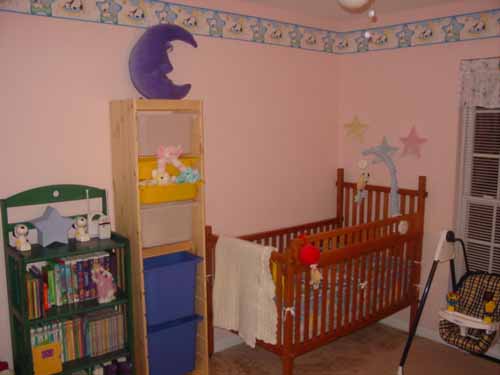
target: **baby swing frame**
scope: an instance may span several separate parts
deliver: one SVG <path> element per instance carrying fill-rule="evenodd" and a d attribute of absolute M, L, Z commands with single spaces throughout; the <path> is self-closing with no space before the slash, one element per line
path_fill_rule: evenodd
<path fill-rule="evenodd" d="M 445 247 L 445 242 L 453 243 L 458 242 L 461 244 L 464 260 L 466 272 L 464 276 L 472 274 L 470 270 L 464 242 L 461 238 L 456 238 L 454 232 L 450 231 L 442 231 L 436 250 L 436 252 L 424 290 L 423 294 L 418 307 L 415 319 L 411 327 L 403 352 L 399 365 L 397 375 L 403 375 L 404 371 L 404 367 L 423 311 L 432 283 L 438 264 L 444 262 L 450 262 L 450 271 L 453 291 L 457 290 L 456 272 L 454 258 L 455 260 L 456 252 L 453 246 Z M 498 359 L 482 354 L 471 353 L 471 354 L 500 363 Z M 470 324 L 472 323 L 465 320 L 461 320 L 460 324 Z M 497 331 L 499 323 L 496 323 L 496 325 L 492 325 Z M 478 328 L 472 324 L 470 328 Z"/>

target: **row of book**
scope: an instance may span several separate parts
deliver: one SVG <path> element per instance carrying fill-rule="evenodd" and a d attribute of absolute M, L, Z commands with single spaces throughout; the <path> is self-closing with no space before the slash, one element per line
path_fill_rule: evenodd
<path fill-rule="evenodd" d="M 26 282 L 27 290 L 28 316 L 29 320 L 45 317 L 48 310 L 56 306 L 61 306 L 91 300 L 97 297 L 96 285 L 92 278 L 92 269 L 100 266 L 111 272 L 115 280 L 119 282 L 119 288 L 124 291 L 123 279 L 124 269 L 124 251 L 121 249 L 110 252 L 99 252 L 88 255 L 71 257 L 28 265 Z"/>
<path fill-rule="evenodd" d="M 31 328 L 30 334 L 32 348 L 42 345 L 60 342 L 61 350 L 61 362 L 66 362 L 79 359 L 90 356 L 91 357 L 101 355 L 119 350 L 125 348 L 126 338 L 125 316 L 123 312 L 112 309 L 102 310 L 82 317 L 78 317 L 68 320 L 50 323 L 37 328 Z"/>

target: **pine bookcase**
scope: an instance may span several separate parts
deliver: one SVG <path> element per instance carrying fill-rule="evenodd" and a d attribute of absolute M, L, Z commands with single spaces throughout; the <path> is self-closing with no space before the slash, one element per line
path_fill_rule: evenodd
<path fill-rule="evenodd" d="M 203 135 L 203 117 L 202 102 L 194 100 L 161 100 L 129 99 L 110 102 L 112 157 L 112 167 L 116 229 L 129 238 L 132 258 L 132 279 L 134 323 L 135 338 L 133 352 L 137 374 L 149 375 L 147 320 L 144 279 L 144 260 L 180 251 L 187 251 L 204 259 L 196 268 L 195 313 L 203 317 L 197 328 L 195 374 L 202 375 L 209 373 L 208 359 L 205 244 L 205 200 L 203 184 L 204 176 Z M 138 177 L 143 174 L 139 165 L 139 158 L 154 157 L 158 145 L 171 146 L 182 145 L 186 157 L 192 161 L 192 166 L 200 172 L 201 178 L 196 194 L 192 199 L 179 198 L 172 202 L 141 204 L 141 194 Z"/>

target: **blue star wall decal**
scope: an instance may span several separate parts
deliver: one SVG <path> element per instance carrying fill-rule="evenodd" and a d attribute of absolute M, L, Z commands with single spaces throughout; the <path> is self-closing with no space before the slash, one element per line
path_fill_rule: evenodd
<path fill-rule="evenodd" d="M 445 34 L 445 38 L 446 42 L 455 42 L 460 40 L 460 35 L 461 31 L 464 27 L 464 24 L 457 21 L 456 17 L 452 17 L 452 18 L 449 24 L 442 27 L 443 30 Z"/>
<path fill-rule="evenodd" d="M 215 11 L 213 17 L 207 19 L 207 22 L 209 26 L 209 35 L 213 37 L 223 37 L 223 29 L 226 23 L 221 17 L 219 13 Z"/>
<path fill-rule="evenodd" d="M 381 144 L 378 145 L 367 150 L 365 151 L 375 152 L 375 155 L 379 154 L 383 154 L 390 158 L 391 158 L 393 154 L 397 152 L 399 148 L 389 145 L 389 144 L 386 137 L 384 136 L 382 140 Z M 378 156 L 376 156 L 376 157 L 373 161 L 374 164 L 377 163 L 384 161 Z"/>
<path fill-rule="evenodd" d="M 295 26 L 293 30 L 289 32 L 289 34 L 291 41 L 291 47 L 298 48 L 302 47 L 301 46 L 301 42 L 304 34 L 303 34 L 297 26 Z"/>
<path fill-rule="evenodd" d="M 323 43 L 324 41 L 324 46 L 323 51 L 330 53 L 333 53 L 334 44 L 335 42 L 333 33 L 329 32 L 326 36 L 322 37 Z"/>
<path fill-rule="evenodd" d="M 45 247 L 55 242 L 64 243 L 68 243 L 68 232 L 73 223 L 72 219 L 61 216 L 55 207 L 47 206 L 43 215 L 40 217 L 31 221 L 32 224 L 36 227 L 38 235 L 38 243 Z"/>
<path fill-rule="evenodd" d="M 253 34 L 253 41 L 261 43 L 265 43 L 265 35 L 267 31 L 267 28 L 265 27 L 260 19 L 258 19 L 257 23 L 250 26 Z"/>
<path fill-rule="evenodd" d="M 397 32 L 396 35 L 398 39 L 398 46 L 401 48 L 410 47 L 412 43 L 412 39 L 415 32 L 408 27 L 409 26 L 405 24 L 400 32 Z"/>

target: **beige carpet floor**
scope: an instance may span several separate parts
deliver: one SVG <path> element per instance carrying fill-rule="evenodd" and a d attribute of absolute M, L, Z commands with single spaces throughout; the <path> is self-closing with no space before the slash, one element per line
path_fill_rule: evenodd
<path fill-rule="evenodd" d="M 296 359 L 294 375 L 396 375 L 397 369 L 406 338 L 404 333 L 395 329 L 379 324 L 375 324 Z M 423 338 L 415 338 L 405 369 L 405 375 L 500 375 L 500 365 L 459 351 Z M 214 354 L 211 361 L 211 373 L 217 375 L 281 375 L 281 360 L 273 354 L 259 348 L 253 349 L 244 345 L 239 345 L 219 353 Z"/>

